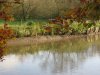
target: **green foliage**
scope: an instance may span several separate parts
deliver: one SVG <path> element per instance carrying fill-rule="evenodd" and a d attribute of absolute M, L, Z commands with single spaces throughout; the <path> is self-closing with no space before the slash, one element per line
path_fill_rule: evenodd
<path fill-rule="evenodd" d="M 60 25 L 56 24 L 50 24 L 47 22 L 43 21 L 39 22 L 35 21 L 30 21 L 22 22 L 20 25 L 20 22 L 12 22 L 10 23 L 11 25 L 10 24 L 11 30 L 12 28 L 15 34 L 14 36 L 17 37 L 29 37 L 34 36 L 49 35 L 62 35 L 67 34 L 67 35 L 71 34 L 75 35 L 73 34 L 86 34 L 87 30 L 90 28 L 95 28 L 96 30 L 96 27 L 100 27 L 100 21 L 98 20 L 97 22 L 96 20 L 94 24 L 92 21 L 86 21 L 86 23 L 85 24 L 81 22 L 74 21 L 70 22 L 68 20 L 68 26 L 66 27 L 67 26 L 64 27 Z M 31 24 L 27 25 L 27 24 L 31 22 Z"/>
<path fill-rule="evenodd" d="M 99 20 L 95 22 L 95 25 L 98 27 L 100 27 L 100 20 Z"/>
<path fill-rule="evenodd" d="M 87 20 L 86 23 L 86 27 L 89 28 L 95 26 L 95 23 L 90 20 Z"/>
<path fill-rule="evenodd" d="M 33 24 L 33 22 L 29 21 L 31 22 L 27 22 L 28 27 L 29 26 L 32 26 Z"/>
<path fill-rule="evenodd" d="M 74 21 L 70 26 L 70 28 L 74 31 L 71 33 L 81 33 L 81 34 L 86 32 L 86 29 L 83 23 L 76 22 Z"/>

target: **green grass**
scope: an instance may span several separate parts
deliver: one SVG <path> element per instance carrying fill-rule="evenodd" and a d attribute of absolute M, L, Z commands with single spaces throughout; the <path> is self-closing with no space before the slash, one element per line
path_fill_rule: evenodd
<path fill-rule="evenodd" d="M 35 36 L 43 34 L 43 26 L 49 24 L 47 20 L 41 19 L 36 20 L 38 19 L 34 19 L 34 20 L 20 21 L 18 21 L 8 22 L 9 28 L 10 26 L 12 30 L 13 29 L 15 33 L 15 36 L 18 37 L 22 37 L 31 36 Z M 2 20 L 0 20 L 0 28 L 2 28 L 4 21 Z M 30 25 L 28 24 L 31 23 Z"/>
<path fill-rule="evenodd" d="M 32 20 L 23 21 L 23 20 L 18 21 L 20 20 L 10 21 L 7 23 L 10 25 L 25 25 L 29 22 L 32 22 L 33 24 L 34 25 L 38 23 L 43 24 L 47 24 L 48 22 L 48 20 L 44 19 L 34 19 Z M 0 25 L 4 23 L 4 21 L 2 20 L 0 20 Z"/>

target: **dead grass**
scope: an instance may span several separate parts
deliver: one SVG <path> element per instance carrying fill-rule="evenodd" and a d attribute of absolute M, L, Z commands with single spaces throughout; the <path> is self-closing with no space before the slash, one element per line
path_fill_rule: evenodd
<path fill-rule="evenodd" d="M 86 35 L 69 35 L 71 36 L 66 35 L 58 36 L 60 35 L 56 36 L 44 36 L 30 37 L 26 37 L 13 39 L 7 41 L 7 46 L 19 46 L 28 45 L 41 43 L 52 42 L 58 41 L 62 41 L 72 39 L 84 37 L 86 37 Z"/>

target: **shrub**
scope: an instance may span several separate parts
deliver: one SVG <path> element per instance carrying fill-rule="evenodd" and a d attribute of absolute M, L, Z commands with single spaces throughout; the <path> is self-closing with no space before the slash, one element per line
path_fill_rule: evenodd
<path fill-rule="evenodd" d="M 2 45 L 6 44 L 6 40 L 12 38 L 13 36 L 13 30 L 11 29 L 0 29 L 0 45 Z"/>
<path fill-rule="evenodd" d="M 86 29 L 83 23 L 79 22 L 75 22 L 75 20 L 70 26 L 70 27 L 72 30 L 72 34 L 81 34 L 79 33 L 84 34 L 86 31 Z"/>

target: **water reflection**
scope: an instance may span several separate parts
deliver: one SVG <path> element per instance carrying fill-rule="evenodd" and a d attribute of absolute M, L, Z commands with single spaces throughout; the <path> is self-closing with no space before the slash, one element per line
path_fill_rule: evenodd
<path fill-rule="evenodd" d="M 0 47 L 0 62 L 3 62 L 4 58 L 3 59 L 4 53 L 3 55 L 4 51 L 4 48 Z"/>
<path fill-rule="evenodd" d="M 1 49 L 0 56 L 1 60 L 4 59 L 6 59 L 2 62 L 0 62 L 0 75 L 100 75 L 100 71 L 99 73 L 100 67 L 100 39 L 99 35 L 95 35 L 97 36 L 93 36 L 81 38 L 75 39 L 65 40 L 57 42 L 46 43 L 44 44 L 37 44 L 29 46 L 19 47 L 9 47 L 2 51 Z M 89 68 L 90 66 L 90 70 Z M 95 71 L 94 69 L 95 67 Z M 91 71 L 93 72 L 90 72 Z"/>

